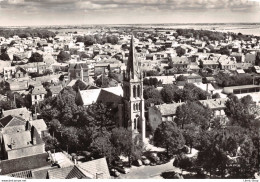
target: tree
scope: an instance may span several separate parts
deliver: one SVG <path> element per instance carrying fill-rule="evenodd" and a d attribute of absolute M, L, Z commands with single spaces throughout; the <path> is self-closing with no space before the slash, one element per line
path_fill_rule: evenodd
<path fill-rule="evenodd" d="M 225 104 L 226 106 L 225 110 L 224 110 L 226 114 L 229 118 L 232 125 L 238 125 L 247 128 L 251 127 L 251 123 L 255 120 L 255 116 L 254 114 L 250 112 L 250 106 L 252 102 L 252 98 L 248 97 L 242 98 L 243 99 L 239 99 L 234 95 L 228 95 L 229 99 L 227 100 Z"/>
<path fill-rule="evenodd" d="M 118 38 L 114 35 L 110 36 L 107 37 L 107 42 L 113 44 L 114 45 L 118 43 Z"/>
<path fill-rule="evenodd" d="M 201 135 L 205 137 L 204 142 L 200 151 L 199 151 L 197 160 L 199 165 L 201 165 L 204 169 L 210 173 L 210 175 L 211 175 L 213 171 L 215 173 L 217 169 L 221 172 L 221 177 L 224 178 L 225 176 L 225 172 L 228 162 L 228 158 L 225 150 L 226 142 L 225 135 L 223 135 L 221 131 L 212 132 L 211 130 L 211 132 L 207 132 Z"/>
<path fill-rule="evenodd" d="M 98 133 L 98 135 L 94 137 L 94 138 L 90 146 L 91 146 L 93 154 L 96 157 L 106 157 L 109 164 L 114 160 L 116 156 L 115 153 L 115 148 L 112 143 L 111 140 L 111 133 L 107 132 L 103 132 L 105 133 Z"/>
<path fill-rule="evenodd" d="M 0 60 L 9 61 L 10 59 L 9 55 L 5 52 L 0 55 Z"/>
<path fill-rule="evenodd" d="M 228 47 L 221 47 L 220 50 L 220 54 L 226 55 L 230 56 L 230 49 L 229 51 Z"/>
<path fill-rule="evenodd" d="M 60 51 L 57 57 L 57 62 L 63 63 L 69 60 L 70 60 L 71 56 L 70 54 L 64 51 Z"/>
<path fill-rule="evenodd" d="M 84 42 L 85 46 L 90 46 L 94 44 L 96 42 L 93 36 L 92 35 L 88 35 L 84 37 Z"/>
<path fill-rule="evenodd" d="M 186 81 L 187 79 L 185 76 L 181 75 L 177 77 L 176 80 L 177 81 Z"/>
<path fill-rule="evenodd" d="M 151 70 L 145 72 L 146 76 L 159 76 L 159 71 Z"/>
<path fill-rule="evenodd" d="M 82 118 L 78 118 L 81 120 L 77 122 L 80 125 L 86 125 L 91 127 L 95 126 L 97 131 L 101 133 L 102 133 L 106 131 L 110 131 L 116 127 L 116 124 L 114 118 L 115 113 L 114 112 L 113 108 L 101 103 L 96 103 L 91 105 L 85 110 L 84 115 L 81 115 Z"/>
<path fill-rule="evenodd" d="M 99 87 L 105 88 L 109 86 L 109 81 L 110 81 L 108 77 L 104 75 L 101 75 L 100 77 L 95 80 L 96 85 Z"/>
<path fill-rule="evenodd" d="M 63 127 L 61 131 L 63 140 L 63 142 L 61 142 L 62 147 L 65 148 L 66 148 L 68 144 L 69 147 L 69 150 L 72 152 L 76 152 L 79 146 L 79 140 L 77 132 L 78 132 L 78 129 L 75 127 L 69 126 L 71 127 Z"/>
<path fill-rule="evenodd" d="M 30 58 L 29 57 L 29 62 L 43 62 L 43 56 L 37 52 L 35 54 L 34 52 Z"/>
<path fill-rule="evenodd" d="M 221 98 L 219 94 L 220 93 L 216 93 L 212 95 L 213 100 L 214 99 Z"/>
<path fill-rule="evenodd" d="M 176 116 L 174 120 L 178 126 L 180 126 L 183 130 L 185 126 L 185 125 L 189 124 L 193 124 L 192 123 L 198 126 L 202 129 L 204 130 L 209 128 L 210 124 L 210 121 L 212 117 L 212 112 L 209 108 L 205 107 L 201 104 L 197 102 L 189 102 L 188 100 L 187 104 L 183 104 L 178 107 L 177 108 L 176 112 Z"/>
<path fill-rule="evenodd" d="M 182 56 L 186 53 L 186 50 L 179 46 L 179 48 L 178 46 L 175 50 L 177 54 L 177 56 L 181 57 Z"/>
<path fill-rule="evenodd" d="M 71 87 L 76 91 L 78 91 L 78 89 L 82 90 L 86 90 L 87 86 L 85 83 L 80 80 L 77 80 L 73 86 Z"/>
<path fill-rule="evenodd" d="M 45 144 L 45 150 L 48 151 L 55 149 L 57 148 L 55 147 L 59 145 L 59 144 L 58 140 L 54 137 L 52 137 L 49 135 L 44 135 L 43 138 L 43 140 Z"/>
<path fill-rule="evenodd" d="M 200 130 L 198 126 L 196 126 L 193 122 L 192 124 L 186 125 L 182 131 L 186 144 L 186 145 L 190 147 L 190 154 L 192 151 L 192 149 L 194 145 L 194 143 L 198 142 L 197 139 L 198 141 L 198 136 L 200 132 Z"/>
<path fill-rule="evenodd" d="M 165 103 L 172 103 L 173 101 L 177 101 L 177 103 L 179 99 L 178 96 L 177 92 L 179 89 L 178 87 L 172 84 L 168 84 L 170 85 L 165 85 L 161 91 L 162 98 Z"/>
<path fill-rule="evenodd" d="M 121 155 L 128 157 L 129 161 L 129 166 L 131 166 L 131 161 L 136 159 L 140 159 L 141 156 L 143 151 L 143 144 L 140 138 L 140 136 L 136 136 L 134 139 L 132 136 L 132 131 L 128 130 L 124 128 L 120 127 L 121 128 L 116 128 L 112 130 L 111 138 L 111 142 L 112 142 L 115 148 L 116 153 L 118 156 Z"/>
<path fill-rule="evenodd" d="M 168 157 L 170 153 L 172 154 L 176 153 L 181 149 L 182 149 L 185 143 L 184 137 L 183 136 L 181 132 L 177 126 L 174 122 L 162 122 L 157 128 L 154 133 L 153 141 L 154 141 L 155 146 L 166 148 L 167 153 Z"/>

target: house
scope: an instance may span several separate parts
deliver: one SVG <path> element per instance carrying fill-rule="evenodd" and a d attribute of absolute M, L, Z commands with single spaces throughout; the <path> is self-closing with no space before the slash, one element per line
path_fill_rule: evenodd
<path fill-rule="evenodd" d="M 185 78 L 187 78 L 187 83 L 202 83 L 202 77 L 199 75 L 198 75 L 193 74 L 189 75 Z"/>
<path fill-rule="evenodd" d="M 225 114 L 224 109 L 226 108 L 225 104 L 227 100 L 227 98 L 218 98 L 216 99 L 200 100 L 199 102 L 206 107 L 207 107 L 213 111 L 215 117 L 216 116 L 225 116 Z"/>
<path fill-rule="evenodd" d="M 105 158 L 100 158 L 102 159 L 98 159 L 82 163 L 75 164 L 64 168 L 61 168 L 50 170 L 48 172 L 47 178 L 50 179 L 110 179 L 111 177 L 109 172 L 107 163 Z"/>
<path fill-rule="evenodd" d="M 7 67 L 11 67 L 11 62 L 9 61 L 1 61 L 0 59 L 0 73 L 2 73 L 3 72 L 4 74 L 4 68 Z"/>
<path fill-rule="evenodd" d="M 51 65 L 54 72 L 60 71 L 65 72 L 67 72 L 69 68 L 69 64 L 65 63 L 54 63 Z"/>
<path fill-rule="evenodd" d="M 48 134 L 49 134 L 47 126 L 44 120 L 42 119 L 38 119 L 36 120 L 31 120 L 27 123 L 29 124 L 28 128 L 30 128 L 30 129 L 34 127 L 40 138 L 44 138 L 42 137 L 44 136 Z"/>
<path fill-rule="evenodd" d="M 33 127 L 29 129 L 27 126 L 26 122 L 27 121 L 19 117 L 15 116 L 8 115 L 0 120 L 1 128 L 1 158 L 7 160 L 19 158 L 28 156 L 33 155 L 45 153 L 45 145 L 44 143 L 37 132 L 37 128 Z"/>
<path fill-rule="evenodd" d="M 24 65 L 20 65 L 20 67 L 24 69 L 26 72 L 31 73 L 37 73 L 41 74 L 45 72 L 47 70 L 47 66 L 46 63 L 42 62 L 35 62 L 33 63 L 28 63 Z"/>
<path fill-rule="evenodd" d="M 149 107 L 148 111 L 148 115 L 150 126 L 155 130 L 158 126 L 160 124 L 165 121 L 174 121 L 174 119 L 176 115 L 176 111 L 178 107 L 184 104 L 184 102 L 180 102 L 182 103 L 177 103 L 167 104 L 157 105 L 150 107 Z"/>
<path fill-rule="evenodd" d="M 232 52 L 230 56 L 230 57 L 234 57 L 237 63 L 244 63 L 245 61 L 245 55 L 242 53 L 240 53 Z"/>
<path fill-rule="evenodd" d="M 12 79 L 14 74 L 16 70 L 16 67 L 12 66 L 10 67 L 4 67 L 3 70 L 4 80 Z"/>
<path fill-rule="evenodd" d="M 245 63 L 250 63 L 254 65 L 255 65 L 256 58 L 256 54 L 254 53 L 247 53 L 245 56 Z"/>
<path fill-rule="evenodd" d="M 221 70 L 236 70 L 236 60 L 233 58 L 232 58 L 225 56 L 220 56 L 218 60 L 220 67 Z"/>
<path fill-rule="evenodd" d="M 58 86 L 50 86 L 49 89 L 52 94 L 52 97 L 54 97 L 58 95 L 62 89 L 62 86 L 60 85 L 56 85 Z"/>
<path fill-rule="evenodd" d="M 14 116 L 19 117 L 27 121 L 29 121 L 31 118 L 31 113 L 27 108 L 23 107 L 24 108 L 20 108 L 8 110 L 2 110 L 1 113 L 2 113 L 0 117 L 5 117 L 9 115 L 10 115 Z"/>
<path fill-rule="evenodd" d="M 174 68 L 188 68 L 188 66 L 190 63 L 187 57 L 173 57 L 172 56 L 170 65 Z"/>
<path fill-rule="evenodd" d="M 217 69 L 219 65 L 219 64 L 216 60 L 212 59 L 208 59 L 210 60 L 202 60 L 198 61 L 200 62 L 200 67 L 203 68 Z"/>
<path fill-rule="evenodd" d="M 69 81 L 73 80 L 74 79 L 80 79 L 80 80 L 85 82 L 88 83 L 89 81 L 89 69 L 87 63 L 78 63 L 74 64 L 70 64 L 68 72 L 69 74 Z"/>
<path fill-rule="evenodd" d="M 161 85 L 172 84 L 176 81 L 175 76 L 149 76 L 151 77 L 146 77 L 144 78 L 150 79 L 151 78 L 155 78 L 163 84 Z"/>
<path fill-rule="evenodd" d="M 18 66 L 17 68 L 16 66 L 16 70 L 13 77 L 19 79 L 19 78 L 23 78 L 28 77 L 28 75 L 26 71 L 22 68 Z"/>
<path fill-rule="evenodd" d="M 38 104 L 40 102 L 44 100 L 45 96 L 46 92 L 47 93 L 44 87 L 42 86 L 37 86 L 39 87 L 35 87 L 32 91 L 31 95 L 32 105 Z"/>
<path fill-rule="evenodd" d="M 21 93 L 25 93 L 28 88 L 29 84 L 28 85 L 28 81 L 14 81 L 8 80 L 7 82 L 9 83 L 10 89 L 11 91 Z"/>
<path fill-rule="evenodd" d="M 260 66 L 254 66 L 253 69 L 254 72 L 260 74 Z"/>

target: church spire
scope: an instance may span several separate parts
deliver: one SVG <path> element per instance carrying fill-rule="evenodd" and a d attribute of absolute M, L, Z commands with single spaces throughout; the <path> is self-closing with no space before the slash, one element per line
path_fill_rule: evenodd
<path fill-rule="evenodd" d="M 134 36 L 132 35 L 130 43 L 129 58 L 128 56 L 127 71 L 126 69 L 128 76 L 129 74 L 130 79 L 133 79 L 141 77 L 139 76 L 140 72 L 138 62 L 135 51 L 134 40 Z"/>

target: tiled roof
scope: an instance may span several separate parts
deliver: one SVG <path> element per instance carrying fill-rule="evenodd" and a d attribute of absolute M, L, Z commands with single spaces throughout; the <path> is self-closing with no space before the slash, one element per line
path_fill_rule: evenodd
<path fill-rule="evenodd" d="M 25 108 L 20 108 L 14 109 L 3 111 L 3 116 L 7 116 L 9 115 L 16 116 L 22 118 L 26 120 L 29 120 L 31 115 L 31 112 L 29 111 L 24 107 Z"/>
<path fill-rule="evenodd" d="M 22 132 L 13 133 L 3 134 L 3 140 L 5 145 L 5 149 L 8 150 L 16 149 L 20 148 L 29 147 L 27 146 L 32 146 L 31 140 L 32 142 L 32 140 L 30 131 L 20 131 Z M 14 144 L 12 147 L 11 144 L 14 143 Z"/>
<path fill-rule="evenodd" d="M 0 162 L 0 167 L 1 171 L 0 174 L 2 175 L 23 171 L 34 169 L 46 166 L 51 166 L 51 163 L 47 161 L 48 155 L 47 153 L 42 153 L 44 154 L 39 154 L 31 156 L 20 158 L 9 160 L 4 160 Z"/>
<path fill-rule="evenodd" d="M 78 164 L 79 167 L 91 174 L 95 176 L 95 178 L 105 179 L 109 179 L 111 178 L 110 175 L 108 168 L 107 162 L 105 158 L 100 158 L 102 159 L 98 159 L 82 163 Z"/>
<path fill-rule="evenodd" d="M 51 89 L 52 94 L 57 94 L 62 90 L 62 86 L 60 85 L 56 86 L 50 86 L 50 91 Z"/>
<path fill-rule="evenodd" d="M 9 115 L 1 119 L 0 120 L 0 127 L 12 126 L 25 125 L 25 123 L 26 121 L 19 117 L 15 116 L 14 116 Z"/>
<path fill-rule="evenodd" d="M 189 64 L 189 61 L 187 57 L 172 57 L 172 60 L 173 64 Z"/>
<path fill-rule="evenodd" d="M 201 100 L 200 101 L 203 105 L 209 107 L 209 108 L 214 110 L 215 109 L 221 109 L 225 108 L 225 102 L 228 100 L 225 98 L 219 98 L 217 99 Z"/>
<path fill-rule="evenodd" d="M 38 86 L 40 87 L 35 87 L 32 92 L 32 96 L 33 95 L 46 94 L 46 91 L 43 86 Z"/>
<path fill-rule="evenodd" d="M 66 179 L 71 179 L 75 178 L 80 179 L 93 179 L 94 177 L 95 176 L 91 174 L 84 170 L 80 167 L 77 165 L 76 164 L 67 176 Z"/>
<path fill-rule="evenodd" d="M 67 166 L 69 167 L 61 168 L 53 169 L 48 171 L 48 178 L 51 179 L 66 179 L 66 178 L 71 171 L 74 167 L 75 166 Z"/>
<path fill-rule="evenodd" d="M 31 125 L 35 127 L 37 131 L 42 132 L 40 131 L 44 131 L 48 129 L 46 124 L 44 120 L 43 119 L 39 119 L 37 120 L 33 120 L 29 121 Z"/>
<path fill-rule="evenodd" d="M 166 104 L 158 105 L 154 106 L 161 112 L 162 116 L 175 115 L 176 113 L 177 107 L 182 105 L 183 104 L 185 103 L 183 102 L 179 103 Z"/>
<path fill-rule="evenodd" d="M 27 171 L 22 171 L 14 173 L 8 174 L 7 176 L 18 178 L 31 179 L 32 179 L 32 171 L 30 170 L 25 170 Z"/>

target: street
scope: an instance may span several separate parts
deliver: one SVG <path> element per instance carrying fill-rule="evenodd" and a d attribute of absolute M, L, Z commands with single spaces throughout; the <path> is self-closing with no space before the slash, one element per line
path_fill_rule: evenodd
<path fill-rule="evenodd" d="M 121 174 L 119 178 L 122 179 L 158 179 L 162 179 L 162 177 L 160 176 L 162 172 L 172 171 L 181 172 L 181 170 L 180 169 L 173 166 L 173 161 L 174 159 L 171 160 L 171 161 L 165 164 L 153 166 L 144 166 L 144 165 L 139 167 L 133 166 L 131 167 L 130 172 L 131 173 L 125 174 Z"/>

